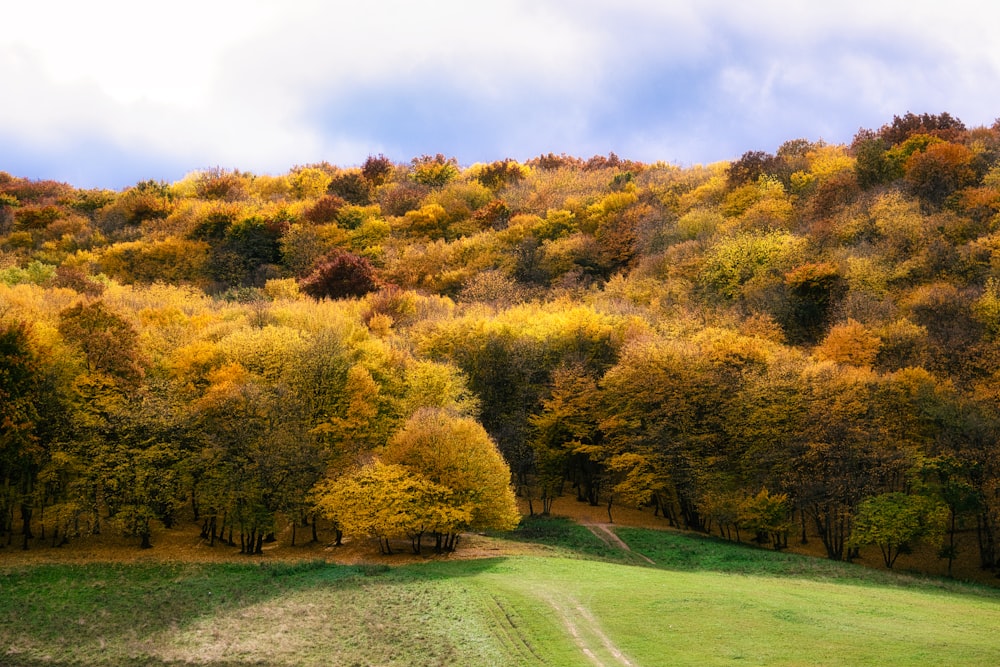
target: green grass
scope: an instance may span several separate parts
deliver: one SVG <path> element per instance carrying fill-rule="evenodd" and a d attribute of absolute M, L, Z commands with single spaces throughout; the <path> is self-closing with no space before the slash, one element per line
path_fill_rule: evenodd
<path fill-rule="evenodd" d="M 438 562 L 393 568 L 332 566 L 323 563 L 203 565 L 48 565 L 0 570 L 0 665 L 580 665 L 592 662 L 610 665 L 1000 665 L 1000 592 L 993 589 L 910 577 L 665 532 L 621 528 L 616 531 L 633 549 L 654 559 L 656 566 L 636 566 L 613 561 L 623 557 L 579 525 L 552 520 L 527 523 L 512 538 L 549 544 L 553 556 Z"/>
<path fill-rule="evenodd" d="M 524 518 L 516 530 L 503 536 L 507 539 L 544 545 L 550 547 L 554 553 L 565 557 L 594 559 L 622 563 L 631 563 L 635 560 L 624 552 L 609 545 L 584 526 L 562 517 L 536 515 Z"/>

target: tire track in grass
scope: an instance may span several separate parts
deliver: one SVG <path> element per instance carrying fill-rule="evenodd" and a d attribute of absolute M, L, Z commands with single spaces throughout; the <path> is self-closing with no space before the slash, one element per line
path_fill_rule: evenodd
<path fill-rule="evenodd" d="M 597 620 L 589 610 L 572 597 L 564 595 L 561 601 L 550 593 L 539 592 L 539 596 L 554 610 L 563 626 L 573 639 L 576 645 L 592 664 L 598 667 L 609 667 L 613 665 L 628 667 L 633 665 L 619 648 L 603 633 Z"/>
<path fill-rule="evenodd" d="M 607 651 L 622 665 L 626 667 L 631 667 L 632 663 L 627 658 L 621 650 L 603 633 L 597 620 L 587 608 L 574 601 L 575 609 L 588 624 L 589 629 L 601 642 Z"/>
<path fill-rule="evenodd" d="M 498 596 L 487 593 L 483 593 L 484 602 L 489 608 L 491 614 L 495 621 L 494 632 L 504 647 L 517 657 L 522 664 L 529 664 L 532 659 L 539 664 L 543 664 L 544 660 L 535 651 L 528 640 L 520 630 L 514 617 Z"/>

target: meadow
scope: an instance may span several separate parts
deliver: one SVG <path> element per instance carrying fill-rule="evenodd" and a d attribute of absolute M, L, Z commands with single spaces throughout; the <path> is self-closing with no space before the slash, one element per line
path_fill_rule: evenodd
<path fill-rule="evenodd" d="M 624 551 L 583 526 L 564 519 L 533 519 L 513 533 L 493 537 L 503 555 L 494 558 L 346 565 L 321 560 L 281 561 L 267 558 L 229 562 L 54 563 L 0 566 L 0 664 L 9 665 L 651 665 L 994 665 L 1000 663 L 1000 591 L 982 586 L 888 572 L 666 531 L 621 527 L 614 530 L 632 550 Z"/>

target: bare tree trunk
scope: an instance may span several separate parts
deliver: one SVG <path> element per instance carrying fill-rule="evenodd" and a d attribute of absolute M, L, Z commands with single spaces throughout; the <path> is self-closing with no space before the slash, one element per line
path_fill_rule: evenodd
<path fill-rule="evenodd" d="M 30 525 L 32 513 L 32 508 L 24 502 L 21 505 L 22 531 L 23 539 L 22 550 L 28 550 L 29 546 L 29 541 L 33 536 Z"/>

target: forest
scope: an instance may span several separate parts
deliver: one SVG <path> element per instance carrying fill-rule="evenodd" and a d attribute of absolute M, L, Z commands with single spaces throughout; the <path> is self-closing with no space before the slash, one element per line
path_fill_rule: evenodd
<path fill-rule="evenodd" d="M 971 128 L 950 114 L 904 114 L 875 129 L 860 129 L 849 146 L 799 139 L 728 162 L 689 166 L 638 163 L 612 154 L 585 159 L 557 154 L 465 166 L 441 154 L 403 163 L 372 155 L 359 168 L 313 163 L 270 176 L 217 167 L 192 172 L 176 183 L 144 181 L 119 192 L 0 174 L 0 541 L 7 548 L 44 548 L 113 530 L 155 548 L 155 533 L 194 518 L 208 543 L 225 542 L 253 555 L 280 526 L 316 540 L 317 530 L 372 539 L 373 548 L 453 549 L 461 532 L 511 529 L 519 519 L 515 495 L 534 513 L 547 513 L 554 498 L 570 494 L 590 504 L 644 506 L 677 526 L 780 549 L 807 535 L 818 537 L 831 560 L 851 560 L 863 546 L 878 546 L 887 567 L 921 542 L 935 547 L 941 559 L 976 558 L 984 570 L 1000 569 L 1000 124 Z M 974 534 L 979 553 L 958 553 L 956 534 Z"/>

